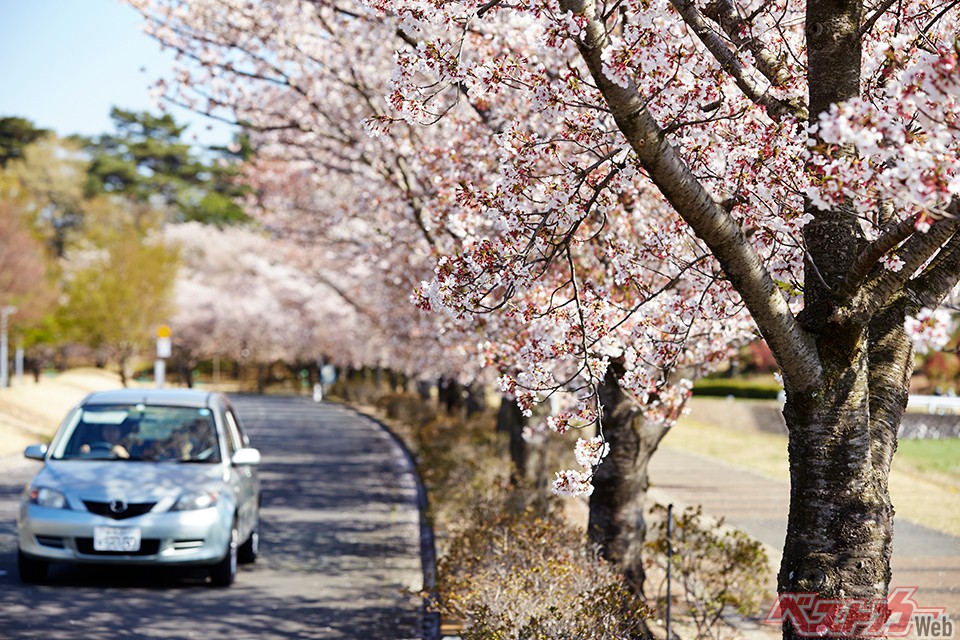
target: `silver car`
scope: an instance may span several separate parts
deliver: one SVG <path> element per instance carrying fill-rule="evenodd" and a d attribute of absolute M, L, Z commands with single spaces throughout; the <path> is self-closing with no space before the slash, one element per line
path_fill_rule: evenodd
<path fill-rule="evenodd" d="M 213 585 L 229 586 L 236 577 L 238 562 L 253 562 L 259 551 L 260 486 L 257 473 L 260 451 L 249 447 L 249 441 L 226 396 L 198 390 L 158 389 L 126 389 L 90 394 L 66 416 L 50 445 L 33 445 L 26 449 L 25 456 L 45 462 L 22 495 L 17 521 L 19 576 L 25 583 L 45 580 L 50 562 L 102 564 L 207 566 Z"/>

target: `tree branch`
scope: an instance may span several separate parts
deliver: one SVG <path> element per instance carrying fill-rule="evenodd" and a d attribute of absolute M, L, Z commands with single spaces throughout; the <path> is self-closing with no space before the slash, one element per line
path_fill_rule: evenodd
<path fill-rule="evenodd" d="M 880 17 L 889 10 L 892 5 L 899 0 L 885 0 L 863 24 L 860 29 L 859 34 L 862 37 L 871 31 L 871 30 Z"/>
<path fill-rule="evenodd" d="M 766 90 L 761 89 L 748 75 L 746 69 L 728 45 L 708 24 L 692 0 L 671 0 L 671 3 L 689 26 L 718 62 L 723 70 L 729 74 L 744 94 L 756 104 L 765 107 L 769 115 L 777 121 L 793 116 L 803 123 L 807 118 L 806 109 L 797 107 L 774 97 Z"/>
<path fill-rule="evenodd" d="M 920 308 L 925 307 L 932 308 L 938 306 L 960 280 L 960 220 L 954 217 L 954 227 L 957 231 L 945 245 L 938 256 L 925 268 L 923 272 L 909 283 L 908 288 Z M 949 215 L 960 216 L 960 198 L 954 198 L 948 210 Z"/>
<path fill-rule="evenodd" d="M 812 338 L 804 332 L 752 246 L 733 217 L 717 204 L 668 141 L 641 98 L 635 82 L 621 88 L 603 75 L 601 55 L 609 42 L 603 23 L 599 20 L 594 0 L 561 0 L 561 8 L 586 19 L 586 25 L 577 44 L 579 50 L 620 129 L 652 180 L 677 212 L 709 247 L 747 307 L 782 368 L 785 384 L 790 390 L 803 391 L 816 385 L 823 371 Z"/>
<path fill-rule="evenodd" d="M 933 18 L 929 22 L 921 31 L 922 35 L 928 33 L 932 27 L 960 3 L 960 0 L 956 0 L 950 3 L 946 6 Z"/>
<path fill-rule="evenodd" d="M 470 98 L 469 92 L 462 82 L 458 82 L 456 86 L 460 96 L 467 102 L 483 123 L 489 127 L 493 128 L 491 121 L 491 115 L 488 109 L 482 107 Z M 398 28 L 396 32 L 397 37 L 412 49 L 416 50 L 419 42 Z M 499 4 L 500 0 L 489 3 L 485 7 L 490 8 Z M 478 12 L 478 18 L 483 16 Z"/>
<path fill-rule="evenodd" d="M 960 228 L 960 219 L 953 215 L 936 221 L 926 233 L 913 233 L 898 253 L 905 264 L 898 272 L 884 270 L 879 276 L 860 288 L 848 306 L 836 309 L 835 316 L 865 321 L 877 313 L 905 287 L 912 276 L 930 260 L 935 258 L 913 282 L 909 287 L 919 289 L 932 286 L 933 279 L 938 281 L 945 276 L 940 272 L 945 270 L 955 285 L 960 275 L 955 265 L 953 274 L 949 274 L 950 266 L 940 268 L 941 264 L 952 264 L 949 257 L 951 249 L 959 241 L 956 235 Z M 956 198 L 947 212 L 959 209 Z"/>
<path fill-rule="evenodd" d="M 909 311 L 915 312 L 921 308 L 936 308 L 957 284 L 960 271 L 960 235 L 954 235 L 945 246 L 936 260 L 919 276 L 908 284 L 907 288 L 916 307 Z"/>
<path fill-rule="evenodd" d="M 902 221 L 866 247 L 857 258 L 844 280 L 837 288 L 838 306 L 843 306 L 848 304 L 871 271 L 885 254 L 915 233 L 915 216 Z"/>
<path fill-rule="evenodd" d="M 741 35 L 749 31 L 748 21 L 743 20 L 732 0 L 713 0 L 704 7 L 703 15 L 716 23 L 737 48 L 747 50 L 753 55 L 757 70 L 774 86 L 783 86 L 790 77 L 782 61 L 754 37 Z M 791 110 L 799 120 L 806 121 L 808 115 L 806 105 L 798 100 L 780 103 Z"/>

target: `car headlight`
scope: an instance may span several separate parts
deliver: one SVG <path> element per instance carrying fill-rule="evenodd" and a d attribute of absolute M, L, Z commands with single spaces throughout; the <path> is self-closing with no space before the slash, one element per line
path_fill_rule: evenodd
<path fill-rule="evenodd" d="M 58 490 L 46 487 L 31 487 L 29 493 L 29 502 L 39 506 L 57 509 L 70 509 L 69 504 L 64 493 Z"/>
<path fill-rule="evenodd" d="M 218 494 L 213 491 L 192 491 L 182 494 L 172 508 L 171 511 L 184 511 L 204 509 L 212 507 L 216 505 L 218 500 Z"/>

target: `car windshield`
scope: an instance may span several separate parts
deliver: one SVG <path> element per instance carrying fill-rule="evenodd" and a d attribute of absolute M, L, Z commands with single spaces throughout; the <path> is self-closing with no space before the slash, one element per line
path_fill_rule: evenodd
<path fill-rule="evenodd" d="M 212 413 L 209 409 L 138 404 L 134 405 L 100 405 L 81 407 L 70 417 L 52 455 L 52 459 L 101 460 L 105 459 L 170 462 L 220 462 L 220 451 Z"/>

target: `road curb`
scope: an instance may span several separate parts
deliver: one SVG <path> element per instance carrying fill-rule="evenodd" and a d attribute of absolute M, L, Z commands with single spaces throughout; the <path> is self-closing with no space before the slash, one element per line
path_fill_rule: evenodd
<path fill-rule="evenodd" d="M 420 529 L 420 545 L 424 591 L 429 594 L 433 593 L 436 582 L 436 566 L 437 562 L 434 532 L 427 517 L 429 502 L 427 491 L 418 473 L 414 456 L 402 438 L 387 425 L 377 418 L 351 405 L 339 405 L 375 423 L 389 436 L 397 447 L 416 484 Z M 431 598 L 424 598 L 422 636 L 423 640 L 440 640 L 440 614 L 431 610 Z"/>

